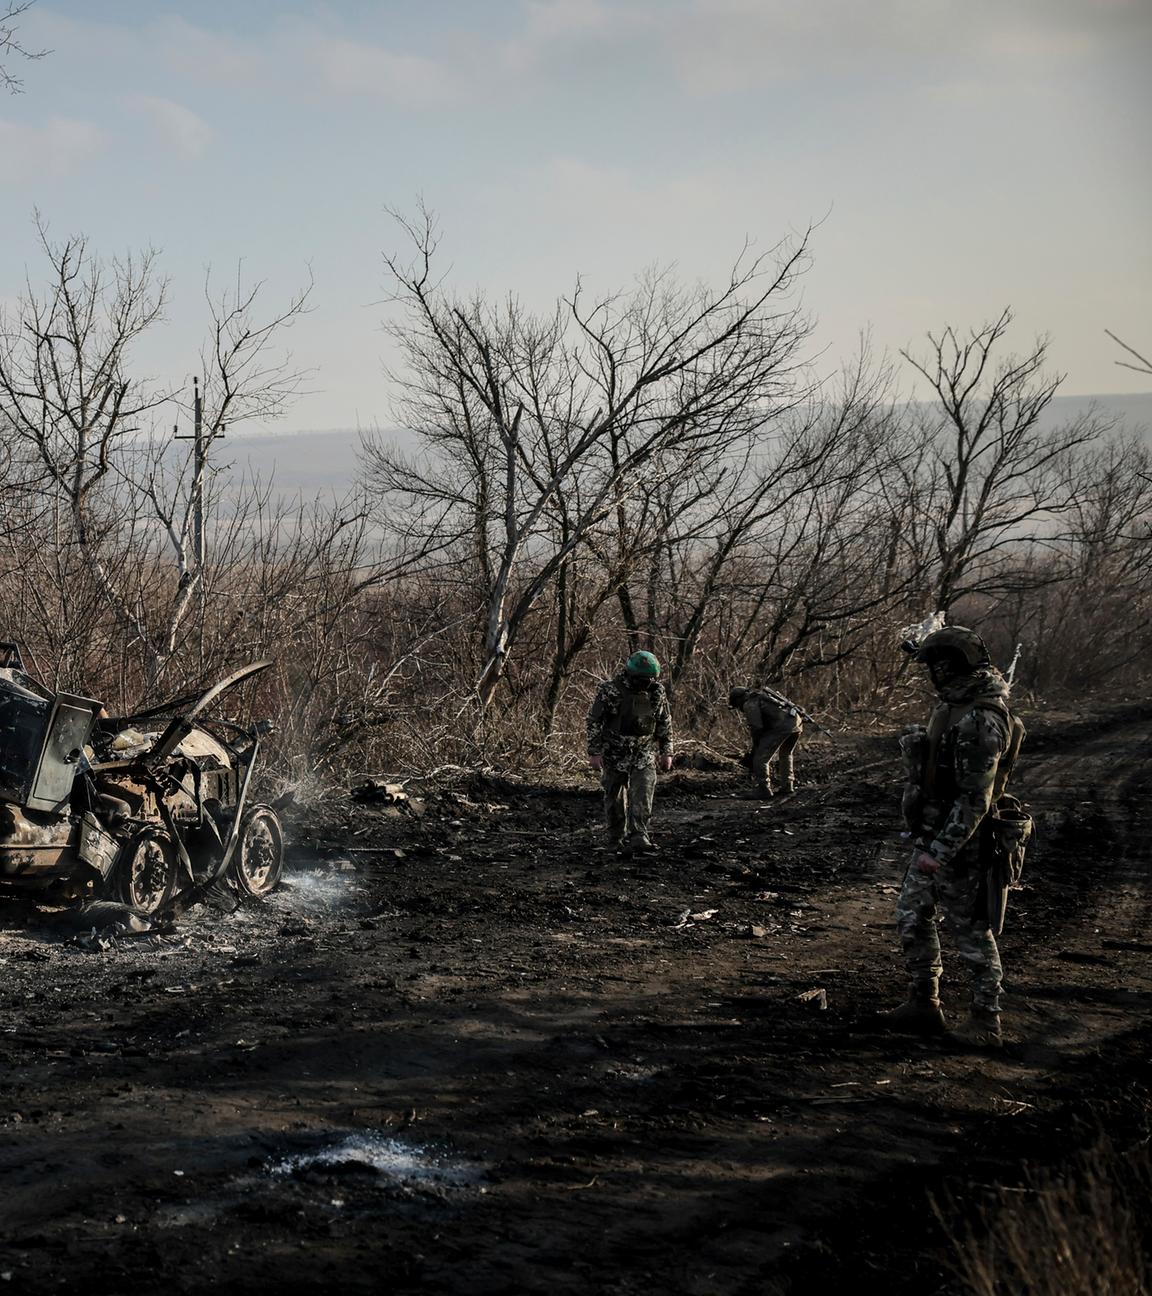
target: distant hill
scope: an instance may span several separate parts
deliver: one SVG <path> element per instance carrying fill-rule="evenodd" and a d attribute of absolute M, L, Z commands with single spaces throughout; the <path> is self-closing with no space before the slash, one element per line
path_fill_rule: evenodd
<path fill-rule="evenodd" d="M 266 481 L 271 479 L 279 492 L 285 495 L 341 494 L 355 482 L 359 468 L 360 432 L 346 429 L 229 437 L 221 447 L 218 459 L 232 463 L 237 472 L 247 471 Z M 1050 426 L 1060 425 L 1095 405 L 1102 415 L 1117 418 L 1119 424 L 1152 440 L 1152 392 L 1126 395 L 1106 394 L 1095 396 L 1057 396 L 1050 404 L 1045 422 Z"/>
<path fill-rule="evenodd" d="M 1095 405 L 1101 414 L 1118 419 L 1118 425 L 1142 434 L 1146 439 L 1152 439 L 1152 392 L 1133 394 L 1104 394 L 1092 396 L 1058 396 L 1053 399 L 1046 412 L 1047 417 L 1045 421 L 1047 425 L 1060 425 Z"/>
<path fill-rule="evenodd" d="M 309 496 L 321 493 L 342 494 L 355 482 L 359 471 L 358 455 L 361 444 L 360 433 L 355 430 L 324 430 L 228 437 L 219 445 L 215 455 L 217 462 L 229 462 L 237 474 L 245 472 L 265 482 L 272 481 L 278 493 L 291 496 L 298 494 Z"/>

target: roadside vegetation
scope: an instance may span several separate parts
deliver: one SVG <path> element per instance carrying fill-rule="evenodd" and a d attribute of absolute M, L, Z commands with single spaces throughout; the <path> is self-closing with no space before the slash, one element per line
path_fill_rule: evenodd
<path fill-rule="evenodd" d="M 386 315 L 403 361 L 390 382 L 392 425 L 406 430 L 403 449 L 376 435 L 363 444 L 361 480 L 347 498 L 283 501 L 270 483 L 238 479 L 228 465 L 226 430 L 281 415 L 310 378 L 286 349 L 309 291 L 270 305 L 267 287 L 205 284 L 205 341 L 196 389 L 147 377 L 137 356 L 142 336 L 164 326 L 169 292 L 153 252 L 106 259 L 77 236 L 56 241 L 41 221 L 39 275 L 0 318 L 0 578 L 5 636 L 19 640 L 46 681 L 99 697 L 115 710 L 179 692 L 244 660 L 273 655 L 279 664 L 262 703 L 281 715 L 280 757 L 287 774 L 358 768 L 413 772 L 447 762 L 558 765 L 579 753 L 581 720 L 595 682 L 640 645 L 662 658 L 681 731 L 713 740 L 731 681 L 781 682 L 809 707 L 858 727 L 890 714 L 906 690 L 895 645 L 897 627 L 938 609 L 979 625 L 1004 664 L 1021 644 L 1017 694 L 1053 695 L 1138 687 L 1149 655 L 1152 463 L 1141 441 L 1091 412 L 1059 426 L 1045 416 L 1061 379 L 1049 369 L 1046 340 L 1021 341 L 1008 311 L 968 328 L 945 326 L 893 363 L 862 350 L 838 374 L 825 371 L 817 328 L 799 307 L 798 290 L 810 253 L 803 235 L 756 256 L 745 248 L 721 283 L 684 285 L 669 271 L 650 271 L 619 293 L 592 300 L 578 281 L 543 314 L 505 297 L 456 295 L 444 273 L 434 219 L 424 211 L 394 220 L 397 248 L 382 261 L 391 296 Z"/>

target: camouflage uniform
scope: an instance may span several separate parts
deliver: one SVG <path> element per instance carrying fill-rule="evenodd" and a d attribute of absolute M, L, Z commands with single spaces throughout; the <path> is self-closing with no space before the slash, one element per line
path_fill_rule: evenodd
<path fill-rule="evenodd" d="M 732 689 L 729 701 L 740 710 L 750 733 L 752 744 L 752 776 L 756 789 L 771 796 L 773 790 L 769 763 L 776 757 L 778 780 L 783 791 L 790 793 L 795 788 L 793 754 L 803 730 L 803 721 L 797 709 L 786 698 L 770 689 Z"/>
<path fill-rule="evenodd" d="M 912 768 L 904 797 L 904 816 L 919 848 L 942 864 L 938 873 L 930 876 L 909 865 L 897 905 L 897 924 L 914 995 L 936 999 L 942 967 L 936 915 L 939 911 L 971 976 L 973 1007 L 998 1013 L 1002 971 L 997 943 L 981 907 L 982 875 L 978 829 L 992 805 L 999 765 L 1009 746 L 1011 723 L 1006 704 L 1007 684 L 993 667 L 979 670 L 941 689 L 942 700 L 934 710 L 927 730 L 911 731 L 901 742 L 907 756 L 921 742 L 921 766 L 928 770 L 927 776 Z"/>
<path fill-rule="evenodd" d="M 617 844 L 646 845 L 656 782 L 656 755 L 671 756 L 673 749 L 671 714 L 666 692 L 660 682 L 644 680 L 638 688 L 634 679 L 623 671 L 599 686 L 587 719 L 587 748 L 589 756 L 603 757 L 602 781 L 606 827 L 610 842 Z"/>

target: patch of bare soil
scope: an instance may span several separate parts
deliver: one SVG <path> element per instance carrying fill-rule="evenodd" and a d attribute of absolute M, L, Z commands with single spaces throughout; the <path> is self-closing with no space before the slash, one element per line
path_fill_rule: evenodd
<path fill-rule="evenodd" d="M 1041 828 L 1004 940 L 1010 1043 L 997 1055 L 884 1035 L 873 1019 L 903 993 L 891 915 L 898 880 L 897 767 L 890 738 L 810 744 L 799 756 L 804 789 L 790 802 L 740 800 L 738 773 L 681 772 L 661 782 L 654 858 L 624 860 L 601 850 L 596 789 L 478 781 L 431 797 L 421 820 L 340 801 L 296 831 L 295 857 L 285 886 L 262 905 L 189 914 L 171 935 L 126 937 L 101 950 L 9 901 L 0 934 L 5 1009 L 0 1037 L 0 1277 L 14 1292 L 173 1293 L 227 1283 L 233 1290 L 470 1293 L 749 1293 L 813 1291 L 832 1281 L 883 1283 L 893 1293 L 958 1292 L 928 1196 L 977 1202 L 983 1185 L 1015 1180 L 1024 1161 L 1055 1163 L 1102 1125 L 1122 1134 L 1146 1117 L 1152 1008 L 1148 817 L 1152 707 L 1036 719 L 1019 781 Z M 945 995 L 958 1013 L 966 995 L 953 957 Z"/>

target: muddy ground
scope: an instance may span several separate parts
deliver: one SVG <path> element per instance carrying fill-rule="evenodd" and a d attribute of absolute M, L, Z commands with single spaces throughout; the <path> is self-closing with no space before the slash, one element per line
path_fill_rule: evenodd
<path fill-rule="evenodd" d="M 789 802 L 741 801 L 734 771 L 679 771 L 660 783 L 655 858 L 631 861 L 602 852 L 592 780 L 554 789 L 482 779 L 430 798 L 422 819 L 356 809 L 337 796 L 319 817 L 299 822 L 288 884 L 262 905 L 188 915 L 175 934 L 83 949 L 27 908 L 0 908 L 4 1014 L 0 1042 L 0 1279 L 13 1291 L 162 1292 L 207 1290 L 486 1293 L 794 1293 L 881 1282 L 893 1293 L 962 1292 L 929 1198 L 958 1219 L 992 1182 L 1019 1183 L 1023 1162 L 1054 1164 L 1104 1126 L 1124 1137 L 1146 1119 L 1152 1015 L 1148 805 L 1152 706 L 1036 718 L 1019 781 L 1041 827 L 1003 942 L 1010 1041 L 998 1055 L 883 1035 L 871 1019 L 903 991 L 891 921 L 896 884 L 897 771 L 890 738 L 850 738 L 800 749 L 801 794 Z M 959 1010 L 965 992 L 951 960 L 945 998 Z"/>

